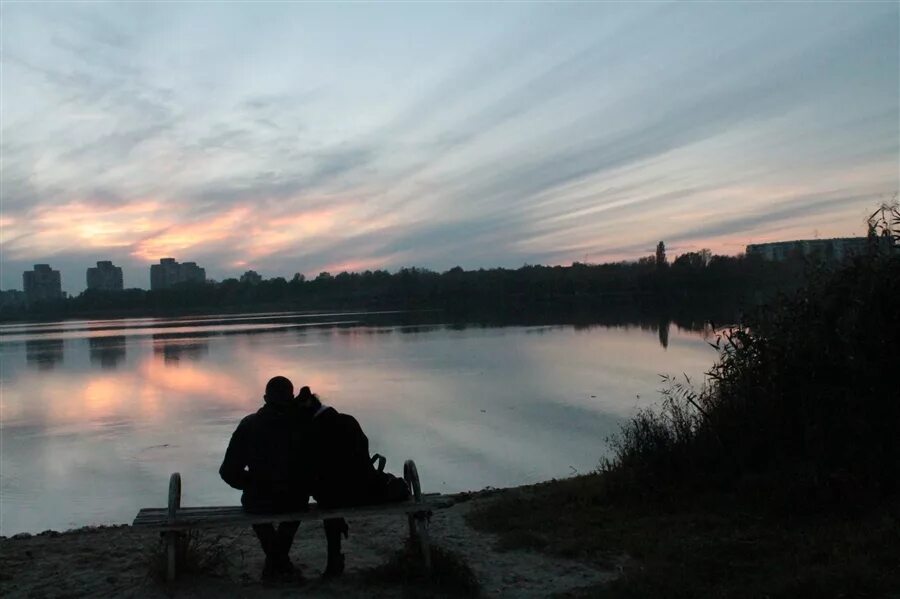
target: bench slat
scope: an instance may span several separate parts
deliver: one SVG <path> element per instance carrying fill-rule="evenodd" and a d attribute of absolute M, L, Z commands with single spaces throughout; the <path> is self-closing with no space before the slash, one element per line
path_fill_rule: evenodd
<path fill-rule="evenodd" d="M 311 503 L 307 511 L 276 514 L 251 514 L 236 506 L 219 506 L 179 508 L 176 512 L 176 521 L 173 525 L 168 523 L 168 508 L 149 508 L 141 509 L 131 526 L 142 528 L 151 528 L 161 530 L 181 530 L 195 528 L 209 528 L 218 526 L 299 520 L 316 520 L 330 518 L 356 518 L 379 515 L 394 514 L 405 514 L 449 508 L 455 502 L 451 496 L 439 495 L 428 495 L 422 503 L 410 501 L 398 503 L 335 509 L 322 509 Z"/>

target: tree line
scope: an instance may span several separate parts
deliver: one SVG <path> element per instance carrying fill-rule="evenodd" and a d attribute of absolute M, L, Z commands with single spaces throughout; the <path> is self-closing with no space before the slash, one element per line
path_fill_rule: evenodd
<path fill-rule="evenodd" d="M 636 261 L 601 264 L 575 263 L 568 266 L 525 265 L 517 269 L 498 268 L 471 270 L 455 267 L 441 273 L 422 268 L 403 268 L 395 272 L 368 270 L 361 272 L 322 273 L 310 280 L 297 273 L 290 281 L 282 277 L 259 280 L 226 279 L 220 282 L 185 283 L 161 290 L 130 289 L 114 292 L 91 290 L 60 300 L 4 309 L 1 319 L 86 317 L 120 315 L 170 315 L 211 310 L 240 311 L 342 309 L 397 310 L 438 309 L 461 315 L 491 313 L 591 310 L 637 305 L 651 309 L 708 308 L 759 304 L 779 293 L 797 288 L 810 264 L 799 256 L 779 263 L 754 256 L 717 256 L 706 250 L 682 254 L 670 264 L 662 241 L 654 254 Z"/>

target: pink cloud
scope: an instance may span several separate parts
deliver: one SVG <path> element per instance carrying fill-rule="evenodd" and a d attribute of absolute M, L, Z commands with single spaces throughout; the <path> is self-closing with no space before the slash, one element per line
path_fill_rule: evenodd
<path fill-rule="evenodd" d="M 5 218 L 2 224 L 4 229 L 15 226 L 17 235 L 11 242 L 10 249 L 15 257 L 51 254 L 69 248 L 119 248 L 131 246 L 136 239 L 158 229 L 163 208 L 159 202 L 152 200 L 142 200 L 111 207 L 107 205 L 97 204 L 85 199 L 71 201 L 62 205 L 37 207 L 24 219 Z"/>
<path fill-rule="evenodd" d="M 185 250 L 207 246 L 219 242 L 226 241 L 239 235 L 241 228 L 245 228 L 247 219 L 252 217 L 252 209 L 247 206 L 238 206 L 208 220 L 173 224 L 158 233 L 143 239 L 137 243 L 131 253 L 132 256 L 148 261 L 154 261 L 164 257 L 176 255 Z"/>

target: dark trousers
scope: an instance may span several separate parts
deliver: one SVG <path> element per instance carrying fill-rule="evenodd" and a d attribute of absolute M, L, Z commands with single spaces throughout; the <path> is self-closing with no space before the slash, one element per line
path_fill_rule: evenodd
<path fill-rule="evenodd" d="M 323 522 L 327 544 L 327 549 L 329 558 L 341 554 L 341 537 L 348 535 L 349 528 L 346 522 L 343 518 L 324 519 Z"/>
<path fill-rule="evenodd" d="M 293 521 L 289 522 L 281 522 L 276 529 L 272 523 L 254 524 L 252 527 L 258 538 L 268 561 L 277 562 L 284 561 L 288 556 L 296 532 L 299 526 L 299 521 Z"/>

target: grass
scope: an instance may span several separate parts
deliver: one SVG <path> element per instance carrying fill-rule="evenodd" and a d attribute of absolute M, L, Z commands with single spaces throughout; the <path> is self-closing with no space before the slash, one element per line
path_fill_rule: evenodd
<path fill-rule="evenodd" d="M 500 549 L 529 549 L 588 562 L 600 568 L 620 571 L 618 579 L 607 585 L 584 589 L 574 596 L 630 597 L 726 597 L 738 599 L 764 597 L 890 597 L 900 589 L 900 507 L 896 501 L 855 517 L 836 517 L 817 514 L 807 517 L 784 518 L 762 514 L 743 504 L 739 498 L 722 496 L 695 496 L 683 504 L 675 500 L 654 504 L 618 505 L 607 500 L 602 474 L 594 474 L 506 492 L 470 514 L 469 523 L 477 529 L 498 533 Z"/>
<path fill-rule="evenodd" d="M 424 573 L 422 556 L 416 544 L 408 539 L 405 546 L 390 557 L 386 563 L 370 572 L 369 580 L 374 583 L 401 585 L 405 596 L 418 598 L 431 597 L 459 596 L 474 597 L 480 594 L 480 585 L 478 579 L 465 560 L 458 554 L 439 545 L 431 544 L 431 560 L 432 564 L 430 576 Z"/>
<path fill-rule="evenodd" d="M 232 546 L 235 542 L 224 543 L 222 535 L 196 530 L 192 530 L 181 534 L 176 549 L 176 562 L 177 576 L 203 574 L 207 575 L 226 576 L 231 566 L 230 560 L 235 552 Z M 161 535 L 157 544 L 152 547 L 148 553 L 148 564 L 150 576 L 158 582 L 165 583 L 167 572 L 167 545 L 165 537 Z"/>

